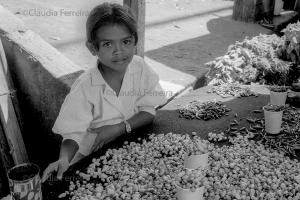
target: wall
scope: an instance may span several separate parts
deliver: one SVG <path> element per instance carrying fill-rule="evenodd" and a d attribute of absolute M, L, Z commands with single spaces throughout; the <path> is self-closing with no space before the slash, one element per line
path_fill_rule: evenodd
<path fill-rule="evenodd" d="M 54 48 L 43 40 L 40 36 L 29 30 L 20 20 L 0 6 L 0 35 L 8 62 L 8 69 L 13 81 L 20 109 L 20 117 L 23 123 L 22 133 L 26 148 L 30 161 L 38 164 L 43 169 L 52 161 L 54 161 L 58 156 L 60 141 L 61 138 L 53 134 L 51 131 L 54 121 L 58 113 L 65 96 L 68 92 L 72 83 L 83 71 L 76 65 L 61 54 Z"/>

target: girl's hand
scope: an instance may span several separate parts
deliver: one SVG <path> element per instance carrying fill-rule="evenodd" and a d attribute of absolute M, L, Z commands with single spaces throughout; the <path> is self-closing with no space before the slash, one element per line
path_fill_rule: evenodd
<path fill-rule="evenodd" d="M 48 165 L 48 166 L 43 173 L 42 180 L 42 182 L 45 182 L 54 171 L 57 171 L 57 179 L 61 180 L 64 172 L 68 169 L 69 165 L 69 162 L 67 157 L 63 157 L 65 158 L 60 158 L 59 160 Z"/>
<path fill-rule="evenodd" d="M 96 151 L 102 147 L 106 144 L 114 140 L 119 136 L 120 136 L 125 129 L 125 125 L 122 123 L 114 125 L 108 125 L 93 129 L 88 129 L 88 132 L 92 134 L 97 134 L 97 136 L 94 143 L 92 147 L 92 152 Z"/>

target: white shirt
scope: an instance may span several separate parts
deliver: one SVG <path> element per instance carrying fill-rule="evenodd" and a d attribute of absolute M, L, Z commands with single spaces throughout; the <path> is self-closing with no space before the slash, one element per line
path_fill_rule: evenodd
<path fill-rule="evenodd" d="M 165 94 L 159 84 L 159 80 L 158 76 L 145 62 L 140 56 L 134 56 L 125 73 L 118 97 L 108 84 L 107 84 L 96 66 L 83 73 L 74 83 L 71 88 L 70 92 L 66 97 L 63 103 L 59 114 L 52 129 L 54 133 L 62 135 L 64 139 L 71 139 L 77 142 L 79 146 L 78 152 L 86 156 L 91 153 L 91 148 L 97 135 L 86 132 L 87 128 L 97 128 L 106 125 L 111 125 L 119 123 L 130 118 L 134 115 L 141 111 L 145 111 L 155 115 L 155 107 L 164 104 L 166 100 Z"/>

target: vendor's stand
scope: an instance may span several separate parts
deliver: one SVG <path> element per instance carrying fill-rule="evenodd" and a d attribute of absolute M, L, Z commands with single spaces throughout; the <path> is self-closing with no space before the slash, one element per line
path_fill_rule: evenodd
<path fill-rule="evenodd" d="M 87 168 L 93 158 L 97 158 L 104 154 L 108 148 L 117 148 L 122 146 L 124 141 L 137 141 L 137 138 L 143 138 L 147 137 L 147 134 L 154 133 L 156 134 L 172 132 L 176 134 L 191 134 L 193 131 L 200 135 L 203 139 L 207 139 L 207 134 L 210 132 L 220 132 L 227 129 L 232 121 L 235 120 L 238 122 L 237 129 L 244 127 L 249 128 L 249 124 L 246 118 L 263 118 L 263 113 L 258 111 L 269 102 L 269 90 L 264 86 L 256 86 L 251 86 L 251 90 L 255 92 L 256 95 L 247 97 L 235 97 L 223 98 L 216 94 L 212 93 L 207 93 L 211 88 L 213 86 L 206 86 L 174 100 L 157 112 L 157 116 L 153 125 L 147 128 L 136 132 L 128 138 L 124 137 L 100 150 L 99 152 L 96 152 L 73 166 L 66 172 L 62 182 L 53 177 L 48 180 L 43 186 L 43 193 L 44 199 L 53 199 L 63 192 L 68 189 L 69 182 L 79 180 L 79 176 L 75 174 L 77 170 L 81 171 Z M 178 108 L 187 104 L 194 100 L 206 101 L 211 100 L 222 101 L 227 107 L 231 109 L 227 116 L 224 116 L 219 119 L 206 121 L 195 119 L 192 120 L 183 118 L 179 118 Z M 300 154 L 298 149 L 297 154 L 297 159 L 300 160 Z M 226 142 L 221 142 L 217 144 L 220 145 L 229 144 Z"/>

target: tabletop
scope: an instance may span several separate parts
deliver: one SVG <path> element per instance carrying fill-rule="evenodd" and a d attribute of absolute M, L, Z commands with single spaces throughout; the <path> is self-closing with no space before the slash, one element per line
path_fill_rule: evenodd
<path fill-rule="evenodd" d="M 123 136 L 107 146 L 85 158 L 78 163 L 70 167 L 63 180 L 64 181 L 59 181 L 54 178 L 44 184 L 43 185 L 43 193 L 44 199 L 52 199 L 57 197 L 61 193 L 68 189 L 69 181 L 79 177 L 74 173 L 78 170 L 82 170 L 88 167 L 93 158 L 97 158 L 104 154 L 108 148 L 117 148 L 123 146 L 124 141 L 135 141 L 139 138 L 145 138 L 150 134 L 155 133 L 153 134 L 167 133 L 171 132 L 177 134 L 191 134 L 195 132 L 202 137 L 200 138 L 207 139 L 208 132 L 214 132 L 218 133 L 227 129 L 231 121 L 235 119 L 238 121 L 238 128 L 244 127 L 248 128 L 249 124 L 246 119 L 249 118 L 263 118 L 263 112 L 252 112 L 255 110 L 261 110 L 264 105 L 268 104 L 269 100 L 269 91 L 265 86 L 252 85 L 250 89 L 258 95 L 246 97 L 232 97 L 224 98 L 214 93 L 208 93 L 212 86 L 206 86 L 174 99 L 164 107 L 157 111 L 157 114 L 153 124 L 149 126 L 135 131 L 130 137 L 126 136 L 126 137 Z M 213 100 L 220 101 L 229 108 L 231 109 L 227 116 L 224 116 L 219 119 L 206 121 L 195 119 L 192 120 L 179 117 L 178 107 L 179 108 L 186 105 L 193 100 L 206 101 Z M 298 159 L 300 158 L 299 153 L 297 151 Z"/>

